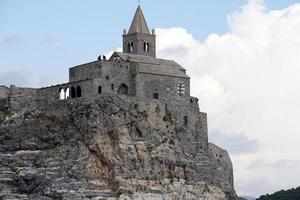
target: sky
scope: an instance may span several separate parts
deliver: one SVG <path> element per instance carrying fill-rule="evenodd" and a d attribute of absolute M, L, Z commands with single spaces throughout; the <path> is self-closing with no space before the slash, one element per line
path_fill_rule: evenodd
<path fill-rule="evenodd" d="M 255 196 L 280 190 L 300 186 L 300 134 L 298 129 L 300 109 L 300 1 L 292 0 L 213 0 L 207 1 L 191 0 L 187 1 L 179 0 L 142 0 L 141 5 L 150 28 L 155 28 L 157 36 L 157 51 L 158 57 L 175 60 L 185 67 L 191 78 L 191 87 L 192 95 L 198 97 L 201 111 L 208 112 L 209 140 L 229 151 L 234 167 L 235 187 L 238 194 Z M 138 2 L 130 0 L 91 0 L 87 1 L 71 0 L 62 1 L 58 0 L 45 1 L 35 0 L 20 1 L 14 0 L 0 0 L 0 86 L 14 84 L 18 86 L 37 87 L 52 85 L 68 81 L 68 67 L 96 60 L 100 54 L 106 54 L 121 47 L 123 28 L 128 29 Z"/>

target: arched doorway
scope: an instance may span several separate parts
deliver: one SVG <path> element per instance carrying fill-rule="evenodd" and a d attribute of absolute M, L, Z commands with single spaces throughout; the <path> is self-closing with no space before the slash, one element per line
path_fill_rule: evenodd
<path fill-rule="evenodd" d="M 74 86 L 72 86 L 71 89 L 71 95 L 70 93 L 71 98 L 76 98 L 76 90 Z"/>
<path fill-rule="evenodd" d="M 118 89 L 117 93 L 123 95 L 128 95 L 128 86 L 125 84 L 121 84 Z"/>
<path fill-rule="evenodd" d="M 63 88 L 61 88 L 60 91 L 60 100 L 64 100 L 66 97 L 65 96 L 65 92 Z"/>
<path fill-rule="evenodd" d="M 67 88 L 65 94 L 65 99 L 69 99 L 70 95 L 70 90 L 71 89 Z"/>
<path fill-rule="evenodd" d="M 81 91 L 81 87 L 79 86 L 76 87 L 77 97 L 81 97 L 82 96 Z"/>

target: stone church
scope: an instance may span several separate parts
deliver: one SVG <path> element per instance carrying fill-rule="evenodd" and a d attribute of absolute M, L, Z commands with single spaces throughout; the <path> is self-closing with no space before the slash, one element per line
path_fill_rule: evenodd
<path fill-rule="evenodd" d="M 98 99 L 108 95 L 118 95 L 123 98 L 131 98 L 142 103 L 147 102 L 154 102 L 167 105 L 169 109 L 173 108 L 174 122 L 187 128 L 194 129 L 199 129 L 201 125 L 197 122 L 200 114 L 203 119 L 204 130 L 206 127 L 206 114 L 199 111 L 198 98 L 190 97 L 190 77 L 186 74 L 186 70 L 179 64 L 172 60 L 161 59 L 156 57 L 156 35 L 154 29 L 150 32 L 142 10 L 140 6 L 138 6 L 128 32 L 123 29 L 123 52 L 115 52 L 108 58 L 105 56 L 99 56 L 97 60 L 92 62 L 72 67 L 69 70 L 69 82 L 52 86 L 41 88 L 31 88 L 17 87 L 13 85 L 9 88 L 5 87 L 0 87 L 0 93 L 2 101 L 6 100 L 9 108 L 15 110 L 19 110 L 25 107 L 31 107 L 36 108 L 48 106 L 58 101 L 84 101 L 87 99 Z M 207 134 L 200 134 L 197 143 L 202 143 L 201 148 L 207 148 Z"/>
<path fill-rule="evenodd" d="M 12 109 L 21 109 L 22 107 L 47 105 L 52 102 L 59 101 L 66 101 L 90 98 L 101 98 L 101 95 L 112 94 L 126 96 L 142 102 L 149 101 L 155 101 L 169 104 L 175 107 L 180 107 L 177 114 L 181 122 L 187 125 L 189 120 L 191 122 L 193 117 L 189 117 L 195 110 L 199 110 L 198 105 L 198 99 L 190 96 L 190 77 L 186 74 L 186 70 L 179 64 L 172 60 L 161 59 L 156 57 L 156 35 L 154 29 L 150 32 L 142 10 L 140 6 L 138 6 L 128 32 L 123 29 L 123 52 L 115 52 L 108 58 L 105 56 L 99 56 L 97 60 L 92 62 L 72 67 L 69 70 L 69 82 L 67 83 L 37 89 L 33 88 L 29 88 L 17 87 L 13 85 L 9 88 L 5 87 L 0 88 L 0 95 L 7 97 L 7 105 Z"/>
<path fill-rule="evenodd" d="M 10 103 L 12 107 L 25 102 L 29 99 L 35 97 L 40 99 L 46 97 L 48 101 L 63 100 L 94 97 L 98 95 L 111 93 L 130 96 L 140 99 L 151 99 L 165 101 L 171 101 L 174 99 L 180 99 L 186 101 L 197 102 L 197 99 L 190 97 L 190 77 L 186 74 L 186 70 L 180 65 L 172 60 L 161 59 L 156 57 L 156 35 L 154 29 L 150 32 L 142 10 L 140 6 L 138 6 L 128 32 L 124 29 L 123 34 L 123 52 L 114 52 L 110 58 L 100 55 L 96 61 L 72 67 L 69 70 L 69 82 L 67 83 L 38 89 L 26 88 L 21 88 L 13 86 L 10 88 L 1 87 L 1 93 L 10 95 Z"/>
<path fill-rule="evenodd" d="M 69 73 L 69 83 L 61 86 L 60 93 L 60 99 L 84 97 L 92 96 L 103 93 L 115 93 L 144 98 L 142 97 L 157 99 L 167 99 L 171 96 L 189 96 L 189 76 L 186 75 L 186 70 L 174 61 L 156 58 L 156 37 L 154 29 L 150 32 L 146 21 L 140 6 L 137 9 L 128 32 L 123 31 L 123 52 L 115 52 L 110 58 L 106 60 L 105 56 L 99 57 L 98 61 L 88 63 L 70 68 Z"/>

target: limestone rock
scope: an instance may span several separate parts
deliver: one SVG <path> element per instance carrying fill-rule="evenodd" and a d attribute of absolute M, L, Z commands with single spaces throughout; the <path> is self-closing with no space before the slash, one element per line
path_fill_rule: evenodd
<path fill-rule="evenodd" d="M 138 102 L 128 97 L 115 95 L 104 95 L 97 99 L 85 99 L 73 101 L 61 101 L 31 109 L 24 108 L 13 112 L 2 108 L 0 112 L 0 199 L 37 199 L 41 200 L 62 199 L 67 200 L 71 199 L 146 200 L 200 199 L 211 200 L 237 200 L 233 186 L 232 165 L 227 152 L 207 142 L 205 115 L 195 111 L 195 118 L 191 119 L 192 127 L 183 127 L 176 118 L 176 108 L 161 102 Z"/>

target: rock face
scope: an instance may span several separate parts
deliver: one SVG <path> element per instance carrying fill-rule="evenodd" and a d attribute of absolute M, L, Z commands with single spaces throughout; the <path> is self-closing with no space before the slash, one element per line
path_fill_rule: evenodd
<path fill-rule="evenodd" d="M 237 199 L 233 186 L 232 164 L 226 151 L 221 149 L 213 144 L 208 144 L 207 139 L 203 143 L 208 145 L 195 145 L 193 132 L 188 129 L 177 124 L 171 108 L 166 104 L 158 102 L 137 102 L 131 98 L 115 95 L 104 95 L 100 98 L 96 99 L 69 101 L 60 101 L 38 107 L 12 111 L 0 105 L 0 200 L 17 199 L 32 199 L 41 200 L 62 199 L 66 200 L 70 199 L 147 200 L 166 200 L 183 199 L 192 200 L 197 199 L 216 200 Z"/>

